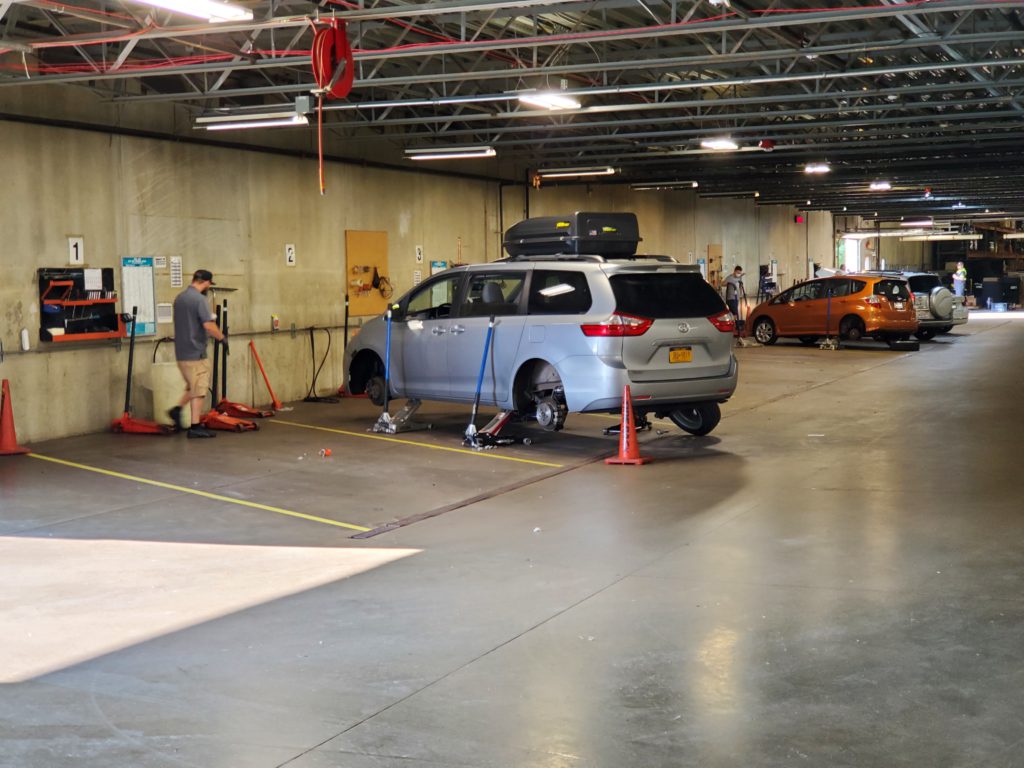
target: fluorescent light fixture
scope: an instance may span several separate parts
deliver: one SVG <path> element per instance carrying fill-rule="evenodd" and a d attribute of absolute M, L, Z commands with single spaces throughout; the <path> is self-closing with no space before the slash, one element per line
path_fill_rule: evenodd
<path fill-rule="evenodd" d="M 1019 240 L 1024 239 L 1024 232 L 1017 232 L 1019 233 L 1008 234 L 1004 234 L 1003 237 L 1004 240 Z"/>
<path fill-rule="evenodd" d="M 933 226 L 934 222 L 932 218 L 922 219 L 900 221 L 900 227 L 912 227 Z"/>
<path fill-rule="evenodd" d="M 458 147 L 419 149 L 406 149 L 405 154 L 408 159 L 419 161 L 438 160 L 483 158 L 496 156 L 496 150 L 489 146 L 471 146 L 467 147 Z"/>
<path fill-rule="evenodd" d="M 695 189 L 699 187 L 698 181 L 653 181 L 650 182 L 630 184 L 630 188 L 635 191 L 667 190 L 688 188 Z"/>
<path fill-rule="evenodd" d="M 522 103 L 551 110 L 572 110 L 581 108 L 581 103 L 576 99 L 571 96 L 555 91 L 550 91 L 546 92 L 528 92 L 518 94 L 518 99 Z"/>
<path fill-rule="evenodd" d="M 253 19 L 253 12 L 246 8 L 215 0 L 137 0 L 144 4 L 165 9 L 174 12 L 206 20 L 212 23 L 227 22 L 248 21 Z"/>
<path fill-rule="evenodd" d="M 886 191 L 891 190 L 892 186 L 890 182 L 886 181 L 875 181 L 870 184 L 870 191 Z"/>
<path fill-rule="evenodd" d="M 828 163 L 810 163 L 805 165 L 804 169 L 804 173 L 809 174 L 823 174 L 828 173 L 832 170 Z"/>
<path fill-rule="evenodd" d="M 298 114 L 293 110 L 262 113 L 236 114 L 204 116 L 196 117 L 195 128 L 204 128 L 208 130 L 229 130 L 308 125 L 308 118 L 304 115 Z"/>
<path fill-rule="evenodd" d="M 718 137 L 701 140 L 700 145 L 702 148 L 716 151 L 729 151 L 738 149 L 738 144 L 730 138 L 726 137 Z"/>
<path fill-rule="evenodd" d="M 901 238 L 901 242 L 922 242 L 945 241 L 976 241 L 982 239 L 982 234 L 925 234 L 927 235 L 909 236 Z"/>
<path fill-rule="evenodd" d="M 566 168 L 538 169 L 537 174 L 543 178 L 564 178 L 590 176 L 608 176 L 613 175 L 617 172 L 614 168 L 606 166 L 598 167 Z"/>

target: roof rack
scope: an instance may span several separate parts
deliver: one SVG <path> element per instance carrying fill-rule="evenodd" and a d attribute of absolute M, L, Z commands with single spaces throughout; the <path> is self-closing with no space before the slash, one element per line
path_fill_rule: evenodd
<path fill-rule="evenodd" d="M 675 258 L 665 255 L 648 255 L 642 254 L 620 255 L 574 254 L 519 254 L 514 256 L 510 256 L 495 260 L 499 262 L 534 262 L 557 261 L 569 261 L 606 263 L 624 261 L 653 261 L 665 263 L 678 263 Z"/>

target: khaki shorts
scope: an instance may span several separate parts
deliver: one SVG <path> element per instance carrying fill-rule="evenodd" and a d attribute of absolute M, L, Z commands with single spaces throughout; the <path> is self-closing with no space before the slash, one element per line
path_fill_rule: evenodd
<path fill-rule="evenodd" d="M 210 378 L 211 366 L 208 358 L 191 361 L 178 361 L 178 366 L 186 383 L 187 391 L 193 399 L 205 397 L 210 387 Z"/>

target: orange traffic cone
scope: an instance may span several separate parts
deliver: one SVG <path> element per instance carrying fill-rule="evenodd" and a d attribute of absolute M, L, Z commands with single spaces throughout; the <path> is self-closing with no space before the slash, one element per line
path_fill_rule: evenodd
<path fill-rule="evenodd" d="M 17 444 L 14 424 L 13 412 L 10 393 L 9 381 L 5 378 L 2 382 L 2 397 L 0 397 L 0 455 L 27 454 L 30 450 Z"/>
<path fill-rule="evenodd" d="M 637 465 L 651 462 L 650 457 L 640 457 L 633 411 L 630 388 L 628 384 L 624 388 L 620 432 L 620 443 L 618 455 L 604 459 L 606 464 L 630 464 Z"/>

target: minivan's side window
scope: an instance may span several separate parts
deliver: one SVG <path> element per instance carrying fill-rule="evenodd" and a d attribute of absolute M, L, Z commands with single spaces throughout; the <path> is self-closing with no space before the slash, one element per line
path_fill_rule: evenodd
<path fill-rule="evenodd" d="M 585 274 L 579 271 L 559 270 L 535 270 L 532 275 L 528 309 L 529 314 L 536 315 L 567 314 L 583 314 L 589 311 L 593 302 Z"/>
<path fill-rule="evenodd" d="M 466 293 L 461 305 L 459 313 L 462 317 L 518 314 L 519 305 L 525 280 L 525 272 L 502 272 L 471 272 Z"/>
<path fill-rule="evenodd" d="M 406 305 L 405 312 L 407 318 L 424 320 L 449 317 L 457 289 L 463 275 L 459 273 L 423 285 L 418 290 L 411 294 Z"/>

